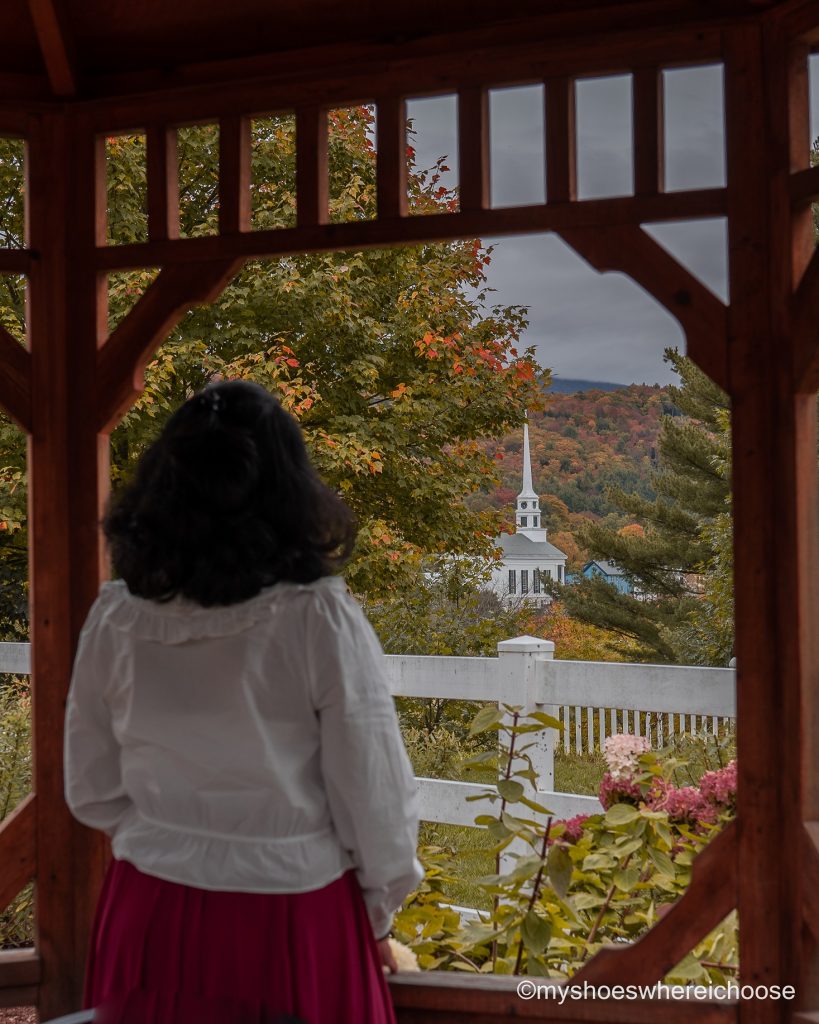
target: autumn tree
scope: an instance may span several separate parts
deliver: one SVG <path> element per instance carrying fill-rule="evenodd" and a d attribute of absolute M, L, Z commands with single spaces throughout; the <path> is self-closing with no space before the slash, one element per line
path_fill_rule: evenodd
<path fill-rule="evenodd" d="M 463 498 L 494 477 L 494 462 L 478 445 L 478 438 L 501 435 L 522 419 L 524 408 L 535 401 L 537 368 L 531 352 L 518 346 L 526 321 L 524 308 L 491 306 L 485 276 L 492 252 L 476 240 L 361 252 L 312 254 L 248 263 L 213 305 L 189 312 L 146 370 L 146 390 L 112 435 L 113 479 L 118 484 L 160 429 L 171 412 L 194 391 L 220 376 L 253 379 L 274 391 L 301 422 L 313 459 L 328 482 L 343 494 L 360 519 L 360 541 L 347 575 L 355 591 L 381 596 L 401 588 L 427 556 L 444 552 L 487 554 L 498 527 L 496 512 L 466 509 Z M 332 221 L 366 219 L 375 216 L 376 189 L 372 110 L 358 107 L 330 112 L 330 188 Z M 292 225 L 295 215 L 295 127 L 293 118 L 279 117 L 254 121 L 253 174 L 253 227 L 270 229 Z M 183 237 L 214 232 L 218 219 L 217 126 L 180 129 L 180 227 Z M 145 238 L 144 139 L 136 135 L 108 139 L 109 240 L 113 245 Z M 24 446 L 12 428 L 0 432 L 3 510 L 19 548 L 25 539 Z M 458 195 L 442 186 L 443 160 L 431 168 L 416 167 L 412 146 L 407 149 L 411 214 L 455 210 Z M 118 323 L 156 276 L 156 270 L 111 274 L 109 285 L 110 324 Z M 7 285 L 0 295 L 0 317 L 21 324 L 24 309 Z M 20 208 L 0 215 L 22 227 Z M 15 158 L 7 153 L 0 165 L 7 172 Z"/>
<path fill-rule="evenodd" d="M 634 587 L 634 594 L 623 594 L 601 579 L 583 579 L 560 590 L 567 611 L 575 618 L 618 633 L 633 642 L 638 657 L 663 661 L 701 661 L 723 665 L 730 656 L 733 642 L 733 616 L 724 599 L 724 584 L 712 596 L 724 616 L 721 622 L 712 621 L 707 601 L 709 581 L 726 553 L 725 529 L 729 530 L 727 548 L 730 553 L 729 421 L 727 396 L 688 359 L 669 349 L 665 356 L 681 379 L 681 386 L 668 389 L 673 408 L 663 417 L 658 445 L 659 463 L 652 480 L 656 497 L 652 500 L 621 490 L 610 490 L 608 498 L 644 530 L 619 530 L 591 522 L 580 530 L 579 541 L 593 556 L 613 561 L 621 568 Z"/>

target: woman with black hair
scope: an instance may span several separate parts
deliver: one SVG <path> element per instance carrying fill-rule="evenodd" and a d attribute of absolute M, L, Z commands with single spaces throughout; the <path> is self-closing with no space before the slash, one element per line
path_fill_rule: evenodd
<path fill-rule="evenodd" d="M 66 799 L 76 818 L 111 835 L 113 856 L 97 909 L 86 974 L 86 1006 L 120 1007 L 120 1020 L 254 1022 L 290 1015 L 309 1024 L 386 1024 L 394 1019 L 381 965 L 395 969 L 386 940 L 393 912 L 423 875 L 416 859 L 417 792 L 384 676 L 381 647 L 357 603 L 336 574 L 353 547 L 354 516 L 312 469 L 297 422 L 260 386 L 235 380 L 212 385 L 180 407 L 142 459 L 133 480 L 110 506 L 104 526 L 118 580 L 104 584 L 81 633 L 67 709 L 65 744 Z"/>

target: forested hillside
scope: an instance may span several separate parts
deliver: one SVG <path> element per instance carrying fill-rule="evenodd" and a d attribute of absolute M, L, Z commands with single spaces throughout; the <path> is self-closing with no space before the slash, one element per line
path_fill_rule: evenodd
<path fill-rule="evenodd" d="M 627 526 L 630 522 L 606 500 L 606 488 L 613 485 L 648 498 L 654 498 L 649 473 L 655 461 L 661 413 L 673 412 L 664 387 L 634 384 L 614 391 L 592 390 L 567 394 L 546 393 L 544 411 L 530 413 L 529 424 L 534 486 L 543 498 L 550 539 L 568 553 L 575 568 L 585 555 L 573 540 L 574 528 L 580 518 L 605 519 L 614 526 Z M 521 485 L 522 461 L 522 428 L 498 442 L 487 442 L 484 449 L 496 458 L 502 486 L 490 492 L 471 497 L 470 506 L 508 509 L 510 525 L 513 521 L 514 502 Z"/>

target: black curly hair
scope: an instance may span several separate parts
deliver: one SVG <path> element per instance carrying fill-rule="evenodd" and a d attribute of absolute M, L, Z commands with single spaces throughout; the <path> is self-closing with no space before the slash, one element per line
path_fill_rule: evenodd
<path fill-rule="evenodd" d="M 156 442 L 143 454 L 131 482 L 111 501 L 103 523 L 115 571 L 124 579 L 131 593 L 161 602 L 180 595 L 204 606 L 229 605 L 255 596 L 263 587 L 282 581 L 307 583 L 334 572 L 347 560 L 354 544 L 356 529 L 353 513 L 319 477 L 311 463 L 297 422 L 262 386 L 244 381 L 228 381 L 210 385 L 187 401 L 170 418 Z"/>

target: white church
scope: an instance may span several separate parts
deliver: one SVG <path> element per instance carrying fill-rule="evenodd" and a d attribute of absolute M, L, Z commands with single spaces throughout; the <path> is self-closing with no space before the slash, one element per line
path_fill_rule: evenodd
<path fill-rule="evenodd" d="M 490 587 L 509 606 L 525 604 L 541 608 L 552 600 L 543 588 L 546 580 L 565 582 L 567 555 L 548 541 L 539 499 L 533 488 L 528 428 L 525 423 L 524 430 L 522 489 L 517 498 L 514 534 L 501 534 L 495 540 L 495 545 L 502 553 L 502 558 L 493 565 Z"/>

